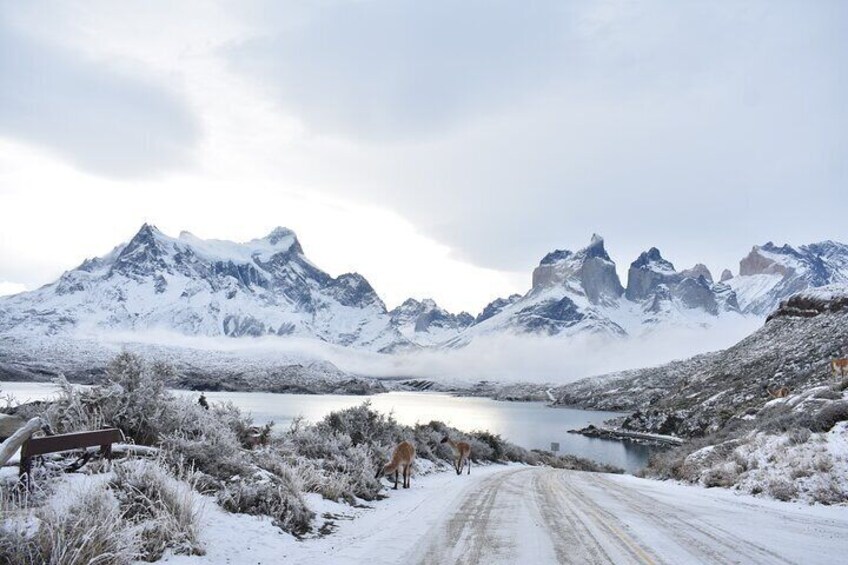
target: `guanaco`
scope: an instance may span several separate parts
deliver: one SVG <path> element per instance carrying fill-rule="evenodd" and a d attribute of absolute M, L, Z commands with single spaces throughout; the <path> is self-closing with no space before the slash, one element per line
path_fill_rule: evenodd
<path fill-rule="evenodd" d="M 375 478 L 379 479 L 382 475 L 387 475 L 394 472 L 395 483 L 393 489 L 398 490 L 398 476 L 402 467 L 403 484 L 403 488 L 410 488 L 411 474 L 411 467 L 415 457 L 415 448 L 409 441 L 403 441 L 396 446 L 393 452 L 392 457 L 390 462 L 377 471 Z"/>
<path fill-rule="evenodd" d="M 848 371 L 848 359 L 844 358 L 840 358 L 831 360 L 830 364 L 832 373 L 834 377 L 838 375 L 844 377 Z"/>
<path fill-rule="evenodd" d="M 471 462 L 470 456 L 471 446 L 466 442 L 461 441 L 456 443 L 447 436 L 442 439 L 441 443 L 448 443 L 456 454 L 457 458 L 454 464 L 457 475 L 461 474 L 464 466 L 467 462 L 468 468 L 468 473 L 470 476 Z"/>
<path fill-rule="evenodd" d="M 790 391 L 789 387 L 783 386 L 773 391 L 767 389 L 769 395 L 773 398 L 783 398 L 787 397 Z"/>

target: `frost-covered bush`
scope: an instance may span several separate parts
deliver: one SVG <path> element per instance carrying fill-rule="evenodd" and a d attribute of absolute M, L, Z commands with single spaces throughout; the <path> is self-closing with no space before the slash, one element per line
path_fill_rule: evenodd
<path fill-rule="evenodd" d="M 241 420 L 234 418 L 227 420 L 220 418 L 216 410 L 207 410 L 195 403 L 181 398 L 171 400 L 166 433 L 160 437 L 160 444 L 169 461 L 175 466 L 188 465 L 216 479 L 225 480 L 247 472 L 249 460 L 243 451 L 238 438 L 238 430 L 241 424 Z"/>
<path fill-rule="evenodd" d="M 396 443 L 403 440 L 405 436 L 404 430 L 397 423 L 391 415 L 387 416 L 371 409 L 370 402 L 366 401 L 362 405 L 330 413 L 316 427 L 319 433 L 326 433 L 343 434 L 350 437 L 352 445 L 384 445 Z"/>
<path fill-rule="evenodd" d="M 166 549 L 171 548 L 176 554 L 202 555 L 204 550 L 199 538 L 201 503 L 193 491 L 191 482 L 179 480 L 161 462 L 144 460 L 131 460 L 117 463 L 114 467 L 114 477 L 109 484 L 119 500 L 123 519 L 131 524 L 139 538 L 140 552 L 145 561 L 154 561 L 160 558 Z M 188 478 L 184 472 L 181 478 Z"/>
<path fill-rule="evenodd" d="M 848 401 L 837 401 L 828 404 L 821 409 L 814 417 L 814 426 L 813 431 L 822 432 L 830 431 L 838 422 L 848 421 Z"/>
<path fill-rule="evenodd" d="M 778 500 L 787 501 L 793 500 L 797 495 L 797 490 L 793 482 L 784 478 L 774 478 L 768 484 L 768 493 Z"/>
<path fill-rule="evenodd" d="M 290 484 L 279 477 L 272 477 L 262 482 L 234 481 L 218 493 L 217 498 L 220 505 L 225 509 L 231 512 L 270 516 L 279 528 L 297 535 L 303 535 L 309 531 L 314 514 L 306 505 L 300 492 Z"/>
<path fill-rule="evenodd" d="M 82 489 L 77 498 L 65 506 L 57 504 L 45 505 L 36 512 L 39 523 L 36 534 L 27 540 L 28 552 L 39 557 L 33 563 L 47 563 L 59 565 L 83 565 L 93 563 L 109 565 L 120 565 L 130 563 L 139 557 L 138 540 L 132 528 L 124 521 L 120 504 L 114 493 L 103 484 L 95 484 Z"/>

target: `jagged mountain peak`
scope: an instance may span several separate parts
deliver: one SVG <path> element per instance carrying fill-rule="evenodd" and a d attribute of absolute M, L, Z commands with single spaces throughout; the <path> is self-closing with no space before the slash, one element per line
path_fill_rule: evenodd
<path fill-rule="evenodd" d="M 574 253 L 567 250 L 557 250 L 545 256 L 539 266 L 534 270 L 532 280 L 533 292 L 539 292 L 556 287 L 567 288 L 586 297 L 593 304 L 614 301 L 624 292 L 615 269 L 615 265 L 606 252 L 603 238 L 594 233 L 588 246 Z"/>
<path fill-rule="evenodd" d="M 42 305 L 46 313 L 38 322 L 53 332 L 70 331 L 83 326 L 96 330 L 166 330 L 192 335 L 261 336 L 266 335 L 311 337 L 337 344 L 379 350 L 410 345 L 392 325 L 383 303 L 365 277 L 357 273 L 347 273 L 334 278 L 308 261 L 303 254 L 294 232 L 285 228 L 277 228 L 265 237 L 241 243 L 224 240 L 203 239 L 184 231 L 176 239 L 165 234 L 147 222 L 130 240 L 105 256 L 88 260 L 77 269 L 67 272 L 56 282 L 10 302 L 5 318 L 0 311 L 0 331 L 28 324 L 26 312 L 35 304 Z"/>
<path fill-rule="evenodd" d="M 707 283 L 713 283 L 714 281 L 712 274 L 707 266 L 701 263 L 696 263 L 692 268 L 681 271 L 681 275 L 685 277 L 689 277 L 694 279 L 698 279 L 701 277 L 703 277 Z"/>
<path fill-rule="evenodd" d="M 421 345 L 433 345 L 453 338 L 460 332 L 474 323 L 475 318 L 465 311 L 454 315 L 438 305 L 435 300 L 428 298 L 420 300 L 408 298 L 400 305 L 389 312 L 393 325 L 408 339 L 414 343 Z"/>
<path fill-rule="evenodd" d="M 667 273 L 675 273 L 676 271 L 672 263 L 663 258 L 659 249 L 655 247 L 651 247 L 648 251 L 642 252 L 636 260 L 631 263 L 631 269 L 644 269 Z"/>
<path fill-rule="evenodd" d="M 595 257 L 604 259 L 609 261 L 610 259 L 605 249 L 604 238 L 596 233 L 593 233 L 589 245 L 577 253 L 581 253 L 588 257 Z"/>

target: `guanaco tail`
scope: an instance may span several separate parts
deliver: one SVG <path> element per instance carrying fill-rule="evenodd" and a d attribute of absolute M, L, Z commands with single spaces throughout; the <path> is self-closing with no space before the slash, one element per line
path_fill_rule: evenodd
<path fill-rule="evenodd" d="M 446 435 L 441 442 L 449 444 L 456 454 L 455 469 L 459 476 L 462 472 L 466 463 L 468 467 L 468 473 L 470 476 L 471 464 L 470 454 L 471 452 L 471 446 L 465 441 L 455 442 Z"/>
<path fill-rule="evenodd" d="M 394 472 L 395 485 L 394 483 L 394 489 L 398 489 L 398 479 L 399 473 L 402 473 L 403 479 L 403 488 L 410 488 L 411 470 L 412 464 L 415 458 L 415 448 L 409 441 L 403 441 L 396 446 L 393 452 L 392 457 L 390 462 L 377 471 L 375 478 L 379 478 L 384 475 L 389 475 Z"/>

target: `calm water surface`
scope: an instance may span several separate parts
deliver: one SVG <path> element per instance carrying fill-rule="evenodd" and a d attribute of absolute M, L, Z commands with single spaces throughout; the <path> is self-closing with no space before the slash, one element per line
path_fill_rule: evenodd
<path fill-rule="evenodd" d="M 358 405 L 369 399 L 373 408 L 381 412 L 393 415 L 398 422 L 408 425 L 440 420 L 463 431 L 488 430 L 526 448 L 550 449 L 552 442 L 559 442 L 561 453 L 568 453 L 614 465 L 632 472 L 644 466 L 652 449 L 644 446 L 586 437 L 567 433 L 568 429 L 580 428 L 592 423 L 597 425 L 620 414 L 612 412 L 551 408 L 540 402 L 503 402 L 486 398 L 456 397 L 447 394 L 420 392 L 393 392 L 369 396 L 280 394 L 256 392 L 205 392 L 209 402 L 230 401 L 243 410 L 251 414 L 255 422 L 260 424 L 272 420 L 279 426 L 286 427 L 294 418 L 301 417 L 314 423 L 333 411 Z M 17 402 L 45 399 L 55 395 L 55 385 L 40 383 L 1 382 L 0 396 L 12 395 Z M 197 399 L 201 393 L 174 389 L 175 394 Z"/>

